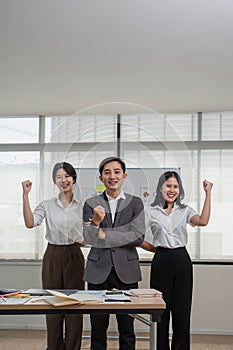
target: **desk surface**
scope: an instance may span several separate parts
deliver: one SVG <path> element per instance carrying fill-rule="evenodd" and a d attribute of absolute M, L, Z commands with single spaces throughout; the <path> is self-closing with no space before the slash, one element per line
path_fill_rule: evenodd
<path fill-rule="evenodd" d="M 165 303 L 161 297 L 147 298 L 131 297 L 132 302 L 128 302 L 116 303 L 113 302 L 109 303 L 93 302 L 72 305 L 55 307 L 48 304 L 14 304 L 0 303 L 0 315 L 25 314 L 56 314 L 73 313 L 80 314 L 101 313 L 129 313 L 148 314 L 152 315 L 153 321 L 158 321 L 165 308 Z"/>
<path fill-rule="evenodd" d="M 93 310 L 108 310 L 109 308 L 112 310 L 123 309 L 121 310 L 129 309 L 133 310 L 134 309 L 143 309 L 147 311 L 151 309 L 151 310 L 158 309 L 165 309 L 165 303 L 161 297 L 149 298 L 148 297 L 144 298 L 135 297 L 131 297 L 132 302 L 128 303 L 127 302 L 115 303 L 114 302 L 108 303 L 94 302 L 94 301 L 75 305 L 77 304 L 67 306 L 63 306 L 55 307 L 48 304 L 14 304 L 0 303 L 0 311 L 7 310 L 33 310 L 35 311 L 40 310 L 67 309 L 87 311 L 89 310 L 93 313 Z"/>
<path fill-rule="evenodd" d="M 131 297 L 132 302 L 113 303 L 115 302 L 108 303 L 94 302 L 83 304 L 55 307 L 48 304 L 14 304 L 0 303 L 0 315 L 19 315 L 24 314 L 28 315 L 39 314 L 84 314 L 97 313 L 102 314 L 106 313 L 113 314 L 145 314 L 150 315 L 152 321 L 150 331 L 151 336 L 150 345 L 151 350 L 157 350 L 156 341 L 156 333 L 155 329 L 156 325 L 156 322 L 160 322 L 162 313 L 163 313 L 166 306 L 164 300 L 160 297 L 147 298 Z"/>

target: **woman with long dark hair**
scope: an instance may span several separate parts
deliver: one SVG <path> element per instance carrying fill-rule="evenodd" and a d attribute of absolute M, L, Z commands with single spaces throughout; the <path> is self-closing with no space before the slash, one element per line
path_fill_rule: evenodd
<path fill-rule="evenodd" d="M 55 164 L 52 173 L 52 178 L 59 191 L 58 195 L 48 200 L 44 200 L 36 206 L 32 213 L 28 195 L 32 187 L 32 182 L 28 180 L 22 182 L 23 192 L 23 211 L 25 224 L 27 228 L 32 228 L 40 225 L 44 218 L 46 223 L 46 233 L 45 237 L 48 243 L 43 259 L 42 268 L 42 284 L 44 289 L 84 289 L 83 272 L 84 274 L 84 257 L 80 247 L 83 243 L 82 224 L 82 208 L 81 204 L 75 197 L 73 191 L 73 186 L 76 182 L 77 175 L 75 170 L 71 164 L 64 162 Z M 82 315 L 46 315 L 47 331 L 47 350 L 80 350 L 81 346 L 83 319 Z M 63 328 L 65 324 L 65 334 L 63 338 Z"/>
<path fill-rule="evenodd" d="M 208 224 L 210 213 L 210 203 L 211 191 L 213 184 L 205 179 L 203 182 L 203 186 L 205 193 L 205 199 L 202 210 L 200 215 L 188 205 L 182 204 L 184 197 L 184 191 L 181 179 L 178 173 L 174 171 L 167 171 L 160 176 L 157 187 L 155 199 L 150 208 L 148 215 L 148 225 L 153 235 L 153 245 L 145 240 L 140 247 L 150 251 L 155 252 L 152 262 L 151 268 L 150 283 L 151 287 L 160 290 L 166 303 L 166 309 L 161 318 L 161 322 L 157 326 L 157 350 L 170 350 L 169 333 L 170 313 L 172 316 L 172 342 L 171 349 L 176 350 L 190 350 L 190 318 L 192 298 L 193 274 L 191 259 L 186 249 L 188 239 L 187 224 L 194 226 L 204 226 Z"/>

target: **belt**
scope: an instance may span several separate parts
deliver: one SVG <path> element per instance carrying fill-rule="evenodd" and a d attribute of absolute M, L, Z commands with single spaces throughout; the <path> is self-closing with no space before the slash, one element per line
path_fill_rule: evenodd
<path fill-rule="evenodd" d="M 173 248 L 164 247 L 158 246 L 156 249 L 160 251 L 174 251 L 181 250 L 185 249 L 185 246 L 181 247 Z"/>
<path fill-rule="evenodd" d="M 52 244 L 48 242 L 48 247 L 52 247 L 60 249 L 60 248 L 63 249 L 68 249 L 72 248 L 76 246 L 80 247 L 81 245 L 77 242 L 70 244 L 61 245 L 59 244 Z"/>

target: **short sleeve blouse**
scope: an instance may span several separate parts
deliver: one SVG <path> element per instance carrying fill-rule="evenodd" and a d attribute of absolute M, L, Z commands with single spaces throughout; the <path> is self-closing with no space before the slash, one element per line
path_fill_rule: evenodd
<path fill-rule="evenodd" d="M 185 206 L 184 208 L 180 208 L 177 204 L 175 204 L 170 214 L 169 214 L 162 208 L 160 206 L 150 207 L 148 215 L 147 226 L 150 229 L 153 236 L 153 245 L 157 247 L 158 246 L 170 248 L 175 248 L 187 246 L 188 240 L 187 223 L 193 226 L 190 222 L 191 218 L 198 213 L 194 209 L 189 206 Z"/>

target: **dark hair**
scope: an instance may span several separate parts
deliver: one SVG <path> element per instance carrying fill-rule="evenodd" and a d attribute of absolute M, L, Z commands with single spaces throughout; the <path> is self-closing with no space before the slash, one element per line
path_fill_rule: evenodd
<path fill-rule="evenodd" d="M 74 168 L 71 164 L 65 162 L 55 163 L 52 173 L 52 176 L 54 184 L 56 183 L 56 175 L 58 170 L 60 169 L 64 169 L 68 175 L 70 175 L 73 179 L 74 183 L 76 183 L 76 180 L 77 176 L 76 172 Z"/>
<path fill-rule="evenodd" d="M 99 165 L 99 171 L 100 175 L 102 175 L 103 169 L 105 165 L 106 164 L 110 162 L 116 161 L 119 162 L 123 171 L 124 174 L 126 170 L 126 166 L 125 164 L 122 160 L 121 158 L 112 156 L 113 157 L 108 157 L 101 161 L 101 163 Z"/>
<path fill-rule="evenodd" d="M 182 208 L 183 208 L 186 206 L 180 202 L 183 200 L 185 195 L 181 179 L 178 173 L 174 171 L 167 171 L 161 175 L 158 181 L 156 192 L 155 200 L 154 201 L 151 205 L 151 206 L 155 206 L 158 205 L 164 208 L 164 209 L 167 208 L 167 204 L 162 195 L 161 190 L 162 186 L 169 178 L 174 177 L 175 177 L 179 185 L 179 194 L 176 200 L 177 205 Z"/>

